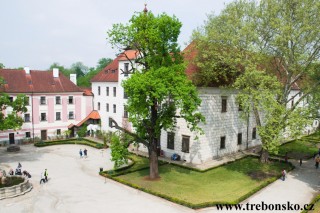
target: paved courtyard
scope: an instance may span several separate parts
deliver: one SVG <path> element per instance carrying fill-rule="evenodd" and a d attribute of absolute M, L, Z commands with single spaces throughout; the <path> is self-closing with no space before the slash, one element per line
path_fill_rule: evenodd
<path fill-rule="evenodd" d="M 0 147 L 0 167 L 4 168 L 8 171 L 10 167 L 15 169 L 19 161 L 22 165 L 22 169 L 30 172 L 32 176 L 30 180 L 33 185 L 33 189 L 28 193 L 24 195 L 9 199 L 0 200 L 0 213 L 27 213 L 68 212 L 72 213 L 91 212 L 135 212 L 139 213 L 148 212 L 195 212 L 194 210 L 184 207 L 126 186 L 102 177 L 98 175 L 99 168 L 110 169 L 114 166 L 110 159 L 110 149 L 101 151 L 93 148 L 80 145 L 66 145 L 52 146 L 41 148 L 37 148 L 32 145 L 21 146 L 21 151 L 17 153 L 7 153 L 4 147 Z M 279 180 L 254 195 L 244 202 L 257 203 L 285 203 L 289 201 L 292 203 L 303 204 L 308 203 L 314 194 L 318 191 L 320 171 L 316 171 L 313 167 L 313 161 L 304 162 L 304 165 L 288 175 L 288 179 L 284 182 Z M 48 183 L 39 185 L 40 175 L 46 168 L 48 169 L 49 179 Z M 88 158 L 84 158 L 80 159 L 78 151 L 81 149 L 88 148 Z M 198 210 L 196 212 L 232 212 L 230 211 L 217 211 L 215 207 Z M 286 211 L 289 212 L 300 212 L 298 211 Z"/>

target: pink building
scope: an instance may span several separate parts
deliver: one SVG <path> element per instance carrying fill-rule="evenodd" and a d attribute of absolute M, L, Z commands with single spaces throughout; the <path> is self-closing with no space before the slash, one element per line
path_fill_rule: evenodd
<path fill-rule="evenodd" d="M 82 89 L 76 85 L 76 79 L 74 75 L 72 75 L 70 80 L 56 69 L 52 71 L 38 71 L 25 68 L 24 70 L 0 69 L 0 77 L 4 79 L 5 83 L 0 89 L 0 92 L 5 92 L 14 100 L 18 94 L 23 94 L 27 96 L 29 100 L 29 104 L 25 107 L 29 110 L 21 115 L 25 121 L 20 130 L 12 130 L 0 131 L 0 143 L 13 144 L 18 143 L 23 139 L 31 139 L 38 138 L 44 140 L 56 138 L 63 135 L 63 131 L 68 130 L 68 125 L 78 123 L 88 115 L 93 110 L 93 97 L 92 93 Z M 11 109 L 9 107 L 4 113 L 9 113 Z"/>

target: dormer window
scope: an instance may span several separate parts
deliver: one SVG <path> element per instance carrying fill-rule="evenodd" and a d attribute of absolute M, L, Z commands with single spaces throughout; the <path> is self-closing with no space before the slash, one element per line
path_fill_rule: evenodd
<path fill-rule="evenodd" d="M 124 76 L 128 76 L 129 72 L 129 63 L 124 63 Z"/>

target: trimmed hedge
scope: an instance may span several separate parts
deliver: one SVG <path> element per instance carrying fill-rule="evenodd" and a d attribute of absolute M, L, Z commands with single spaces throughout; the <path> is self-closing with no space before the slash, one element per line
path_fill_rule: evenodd
<path fill-rule="evenodd" d="M 124 179 L 118 178 L 118 176 L 133 172 L 135 172 L 134 171 L 130 171 L 126 172 L 125 169 L 128 168 L 132 167 L 134 163 L 133 164 L 121 169 L 125 171 L 124 172 L 120 174 L 121 173 L 115 174 L 108 174 L 108 171 L 100 172 L 99 174 L 103 176 L 113 180 L 131 187 L 142 191 L 162 198 L 175 203 L 194 209 L 198 209 L 203 208 L 210 207 L 214 206 L 218 204 L 237 204 L 243 201 L 262 189 L 268 185 L 272 183 L 281 177 L 281 173 L 275 177 L 271 178 L 267 181 L 258 187 L 250 191 L 246 194 L 240 197 L 232 202 L 217 201 L 200 203 L 196 204 L 189 202 L 173 197 L 150 190 L 139 186 L 123 180 Z M 231 161 L 224 164 L 211 168 L 204 170 L 197 169 L 195 168 L 191 168 L 183 165 L 175 164 L 171 164 L 169 165 L 180 167 L 198 172 L 204 173 L 204 172 L 223 166 L 234 162 L 235 161 Z M 289 161 L 290 168 L 289 172 L 290 171 L 295 168 Z M 145 169 L 147 169 L 149 166 L 146 168 L 142 168 L 135 170 L 135 171 L 139 171 Z M 279 161 L 279 159 L 272 159 L 271 157 L 270 161 Z M 247 156 L 243 158 L 251 157 L 255 157 L 258 158 L 257 156 Z M 280 161 L 281 162 L 285 163 L 285 161 L 281 160 Z"/>
<path fill-rule="evenodd" d="M 67 139 L 65 140 L 52 141 L 40 142 L 34 143 L 34 146 L 38 147 L 42 147 L 54 145 L 72 144 L 76 144 L 85 145 L 95 148 L 100 149 L 104 148 L 104 145 L 100 143 L 95 142 L 87 139 L 83 139 L 79 140 L 75 139 Z"/>

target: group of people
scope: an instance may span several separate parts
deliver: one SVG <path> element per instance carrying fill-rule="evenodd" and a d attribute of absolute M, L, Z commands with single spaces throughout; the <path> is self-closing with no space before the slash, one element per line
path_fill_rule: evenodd
<path fill-rule="evenodd" d="M 48 180 L 48 172 L 46 168 L 45 171 L 41 173 L 40 185 L 42 183 L 46 183 Z"/>
<path fill-rule="evenodd" d="M 82 151 L 82 150 L 81 148 L 79 152 L 80 158 L 84 157 L 87 158 L 87 152 L 88 152 L 86 148 Z"/>
<path fill-rule="evenodd" d="M 29 178 L 31 178 L 31 174 L 29 172 L 25 170 L 22 171 L 22 166 L 20 162 L 19 161 L 17 168 L 15 169 L 15 173 L 12 168 L 10 168 L 8 174 L 11 175 L 23 175 Z"/>

